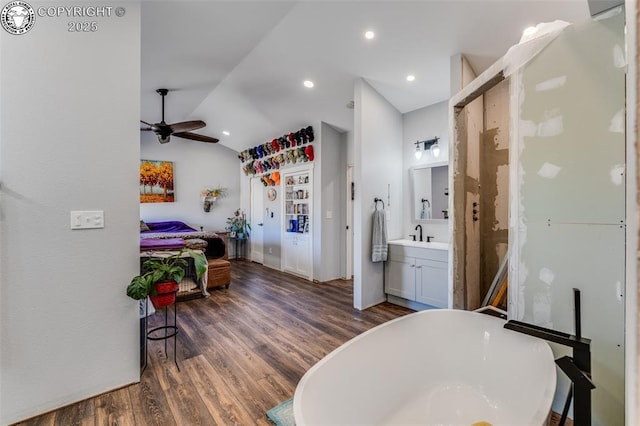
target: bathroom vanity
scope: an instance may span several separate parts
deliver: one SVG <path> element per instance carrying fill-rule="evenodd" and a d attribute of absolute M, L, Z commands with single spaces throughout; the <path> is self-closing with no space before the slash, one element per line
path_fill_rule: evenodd
<path fill-rule="evenodd" d="M 402 239 L 389 241 L 388 259 L 385 265 L 385 291 L 389 302 L 419 310 L 435 308 L 448 308 L 448 244 L 440 242 L 422 242 Z"/>

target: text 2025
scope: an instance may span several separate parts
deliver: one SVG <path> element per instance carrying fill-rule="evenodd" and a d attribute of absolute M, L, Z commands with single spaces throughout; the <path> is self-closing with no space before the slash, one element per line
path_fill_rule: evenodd
<path fill-rule="evenodd" d="M 72 21 L 68 23 L 68 29 L 67 27 L 68 32 L 95 32 L 99 29 L 96 21 Z"/>

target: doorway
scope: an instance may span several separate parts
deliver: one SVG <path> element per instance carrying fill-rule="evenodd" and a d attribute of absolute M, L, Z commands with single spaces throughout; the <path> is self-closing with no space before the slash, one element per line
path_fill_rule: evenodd
<path fill-rule="evenodd" d="M 454 181 L 454 217 L 453 221 L 454 237 L 454 307 L 470 310 L 479 308 L 493 281 L 508 250 L 509 184 L 509 82 L 500 73 L 490 86 L 482 88 L 481 94 L 468 103 L 455 105 L 456 130 L 460 141 L 455 147 L 454 169 L 460 173 Z M 506 310 L 506 299 L 499 306 Z"/>
<path fill-rule="evenodd" d="M 264 241 L 263 243 L 264 234 L 263 230 L 264 224 L 264 186 L 259 178 L 253 178 L 251 181 L 251 204 L 250 221 L 252 229 L 251 230 L 251 242 L 250 257 L 251 261 L 261 264 L 264 262 Z"/>

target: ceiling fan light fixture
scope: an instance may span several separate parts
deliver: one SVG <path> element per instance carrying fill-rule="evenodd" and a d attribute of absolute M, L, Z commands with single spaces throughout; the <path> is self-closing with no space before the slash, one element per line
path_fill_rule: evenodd
<path fill-rule="evenodd" d="M 195 120 L 185 121 L 169 124 L 165 122 L 165 97 L 169 90 L 161 88 L 155 91 L 161 96 L 162 102 L 162 114 L 161 121 L 157 123 L 150 123 L 140 120 L 141 123 L 148 127 L 141 127 L 140 131 L 153 131 L 158 137 L 158 141 L 162 144 L 170 142 L 171 135 L 181 138 L 210 143 L 216 143 L 220 140 L 216 138 L 195 133 L 191 131 L 200 129 L 206 126 L 205 122 L 201 120 Z"/>

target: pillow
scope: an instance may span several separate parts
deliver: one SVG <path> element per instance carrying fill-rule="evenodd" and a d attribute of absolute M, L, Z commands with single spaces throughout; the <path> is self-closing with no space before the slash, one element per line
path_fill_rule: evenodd
<path fill-rule="evenodd" d="M 150 229 L 147 225 L 143 220 L 140 220 L 140 232 L 146 231 L 150 231 Z"/>

